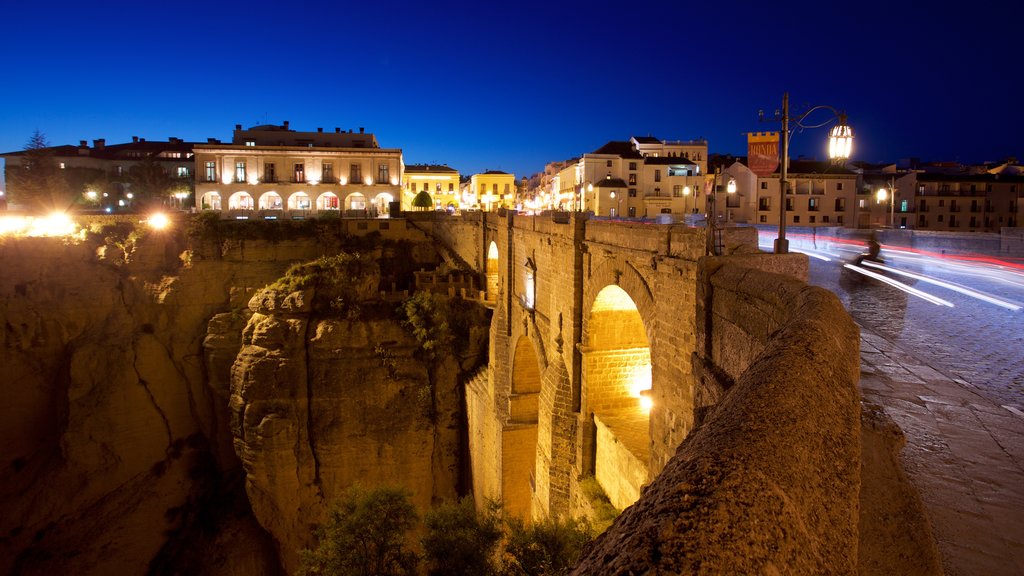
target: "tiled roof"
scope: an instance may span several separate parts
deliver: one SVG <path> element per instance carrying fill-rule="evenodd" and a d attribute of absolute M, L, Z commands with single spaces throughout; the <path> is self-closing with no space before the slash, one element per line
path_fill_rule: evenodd
<path fill-rule="evenodd" d="M 626 188 L 627 184 L 623 180 L 619 178 L 606 178 L 596 182 L 593 184 L 595 188 Z"/>
<path fill-rule="evenodd" d="M 446 165 L 413 164 L 405 165 L 405 172 L 439 172 L 456 173 L 456 170 Z"/>
<path fill-rule="evenodd" d="M 630 158 L 637 159 L 642 158 L 642 155 L 634 149 L 631 141 L 610 141 L 592 153 L 594 154 L 600 154 L 617 155 L 623 158 Z"/>

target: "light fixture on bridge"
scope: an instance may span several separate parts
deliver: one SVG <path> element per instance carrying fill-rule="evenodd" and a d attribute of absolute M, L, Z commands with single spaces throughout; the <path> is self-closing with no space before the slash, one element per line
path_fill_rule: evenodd
<path fill-rule="evenodd" d="M 646 413 L 650 412 L 653 406 L 653 402 L 652 391 L 651 389 L 640 390 L 640 395 L 639 402 L 641 410 Z"/>

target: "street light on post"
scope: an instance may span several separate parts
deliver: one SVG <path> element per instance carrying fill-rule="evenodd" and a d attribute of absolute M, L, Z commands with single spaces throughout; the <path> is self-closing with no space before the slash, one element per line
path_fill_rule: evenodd
<path fill-rule="evenodd" d="M 621 206 L 621 196 L 617 195 L 615 191 L 610 192 L 610 197 L 612 200 L 616 200 L 616 205 L 614 217 L 621 217 L 620 204 Z"/>
<path fill-rule="evenodd" d="M 852 149 L 853 130 L 847 123 L 847 115 L 828 105 L 817 105 L 791 119 L 799 130 L 822 127 L 836 120 L 837 124 L 831 129 L 829 137 L 829 156 L 833 161 L 844 160 L 850 157 Z M 790 129 L 789 94 L 784 92 L 781 116 L 777 111 L 775 117 L 770 121 L 782 121 L 780 155 L 781 159 L 780 178 L 780 196 L 778 236 L 774 243 L 774 254 L 788 254 L 788 241 L 785 236 L 786 220 L 786 200 L 788 184 L 789 141 L 791 137 Z M 820 124 L 806 126 L 803 122 L 810 114 L 821 109 L 832 111 L 833 117 Z M 759 115 L 762 121 L 766 121 L 762 111 Z"/>
<path fill-rule="evenodd" d="M 880 188 L 876 194 L 877 202 L 880 203 L 884 202 L 888 197 L 890 205 L 890 228 L 894 230 L 894 211 L 896 191 L 895 182 L 892 178 L 888 191 L 886 188 Z"/>
<path fill-rule="evenodd" d="M 593 192 L 593 183 L 585 183 L 581 182 L 579 188 L 579 192 L 577 205 L 576 212 L 582 212 L 583 208 L 584 190 L 588 192 Z"/>

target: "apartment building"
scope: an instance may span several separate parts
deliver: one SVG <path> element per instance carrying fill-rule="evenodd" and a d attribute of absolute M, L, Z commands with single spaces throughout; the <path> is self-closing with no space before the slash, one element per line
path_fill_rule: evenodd
<path fill-rule="evenodd" d="M 460 205 L 460 176 L 458 171 L 448 166 L 444 165 L 410 164 L 405 167 L 402 178 L 402 210 L 412 210 L 412 200 L 420 192 L 428 192 L 431 196 L 435 209 L 457 209 Z"/>
<path fill-rule="evenodd" d="M 998 232 L 1003 227 L 1017 227 L 1021 221 L 1021 197 L 1024 193 L 1024 176 L 1011 173 L 950 174 L 917 172 L 910 172 L 895 180 L 897 190 L 894 210 L 896 226 L 916 229 L 970 232 Z"/>
<path fill-rule="evenodd" d="M 796 226 L 856 226 L 858 209 L 858 174 L 844 167 L 827 162 L 791 160 L 787 174 L 789 185 L 785 200 L 786 224 Z M 777 169 L 773 174 L 753 180 L 756 189 L 749 194 L 741 197 L 745 202 L 757 202 L 752 206 L 746 206 L 741 212 L 746 220 L 746 214 L 754 215 L 753 223 L 760 224 L 778 225 L 780 214 L 780 174 Z"/>
<path fill-rule="evenodd" d="M 68 203 L 107 209 L 114 211 L 131 208 L 141 191 L 132 189 L 131 169 L 146 163 L 159 167 L 168 178 L 165 180 L 167 197 L 153 200 L 174 204 L 181 199 L 181 195 L 190 193 L 194 183 L 193 142 L 187 142 L 173 136 L 164 141 L 151 141 L 133 135 L 131 143 L 107 144 L 105 139 L 94 139 L 90 147 L 88 140 L 81 140 L 78 145 L 64 145 L 45 148 L 38 150 L 60 170 L 68 186 L 68 192 L 75 197 L 66 199 Z M 0 154 L 5 160 L 5 175 L 8 188 L 7 192 L 12 202 L 19 202 L 18 177 L 12 173 L 21 169 L 22 161 L 29 154 L 25 150 Z"/>
<path fill-rule="evenodd" d="M 707 162 L 707 142 L 703 140 L 687 141 L 663 141 L 651 136 L 633 137 L 626 141 L 611 141 L 594 151 L 567 162 L 550 181 L 551 206 L 559 209 L 589 211 L 601 216 L 651 217 L 661 214 L 673 214 L 680 217 L 688 213 L 703 211 L 705 202 L 702 191 L 706 186 Z"/>
<path fill-rule="evenodd" d="M 492 211 L 502 208 L 510 208 L 514 206 L 516 190 L 515 175 L 498 170 L 488 170 L 482 173 L 473 174 L 470 178 L 463 204 L 468 207 L 477 207 L 485 211 Z"/>
<path fill-rule="evenodd" d="M 196 187 L 196 208 L 217 211 L 234 218 L 300 218 L 321 213 L 373 216 L 388 215 L 393 203 L 401 200 L 403 165 L 401 149 L 380 148 L 374 136 L 363 129 L 327 132 L 320 128 L 313 132 L 293 131 L 286 120 L 282 125 L 260 125 L 244 130 L 237 124 L 230 145 L 213 142 L 195 145 Z"/>

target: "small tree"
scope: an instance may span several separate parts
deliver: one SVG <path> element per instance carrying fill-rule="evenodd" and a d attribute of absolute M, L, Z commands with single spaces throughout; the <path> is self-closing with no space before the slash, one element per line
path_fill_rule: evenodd
<path fill-rule="evenodd" d="M 519 519 L 508 519 L 507 526 L 504 569 L 502 576 L 560 576 L 567 575 L 578 560 L 583 547 L 592 537 L 592 530 L 585 520 L 555 518 L 536 522 L 528 527 Z"/>
<path fill-rule="evenodd" d="M 495 553 L 503 534 L 500 517 L 500 505 L 491 501 L 481 514 L 476 511 L 472 498 L 467 497 L 456 503 L 445 504 L 434 508 L 426 514 L 425 522 L 427 533 L 422 542 L 429 576 L 485 576 L 498 574 Z"/>
<path fill-rule="evenodd" d="M 318 545 L 316 550 L 302 550 L 299 576 L 359 576 L 364 575 L 397 576 L 416 575 L 418 559 L 414 553 L 404 548 L 405 534 L 417 524 L 418 518 L 407 491 L 401 488 L 387 487 L 365 490 L 357 486 L 350 489 L 344 498 L 331 509 L 327 522 L 317 530 Z"/>
<path fill-rule="evenodd" d="M 424 210 L 430 210 L 433 206 L 433 199 L 427 191 L 419 191 L 412 201 L 412 206 Z"/>
<path fill-rule="evenodd" d="M 45 135 L 37 129 L 25 145 L 20 165 L 9 165 L 7 172 L 13 200 L 29 208 L 42 211 L 58 209 L 63 210 L 71 206 L 75 200 L 59 167 L 54 159 Z"/>
<path fill-rule="evenodd" d="M 177 182 L 152 156 L 147 156 L 137 164 L 131 167 L 128 172 L 128 182 L 135 197 L 134 203 L 144 205 L 163 201 L 168 195 Z"/>

